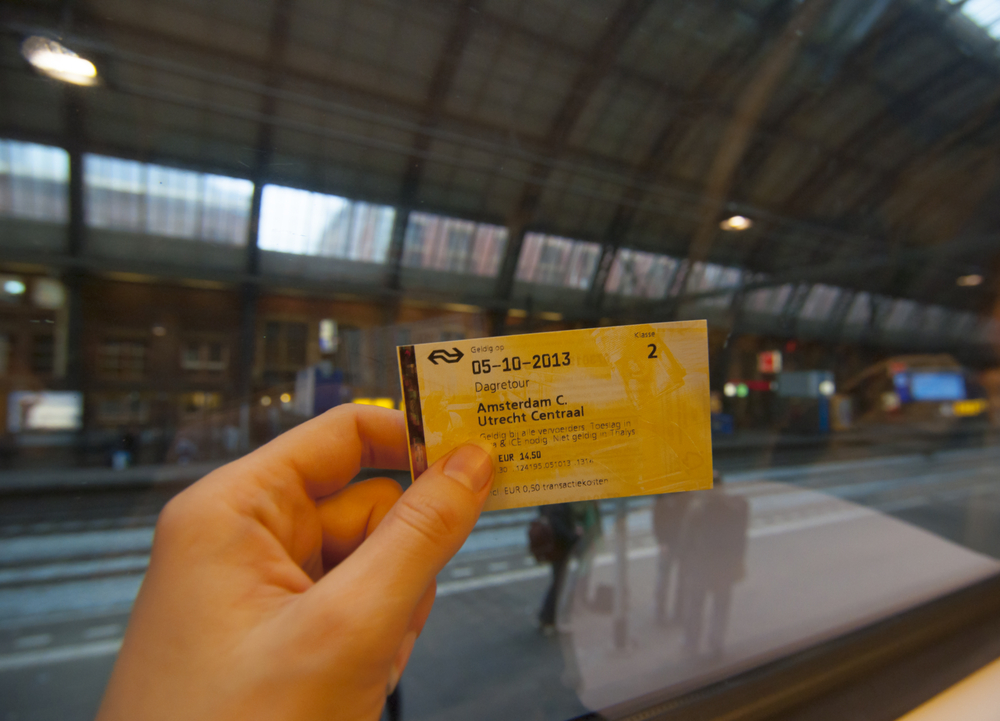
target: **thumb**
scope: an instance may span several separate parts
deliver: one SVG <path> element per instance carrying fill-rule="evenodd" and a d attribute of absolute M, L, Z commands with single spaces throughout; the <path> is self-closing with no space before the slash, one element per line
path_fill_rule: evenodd
<path fill-rule="evenodd" d="M 392 507 L 372 535 L 336 569 L 341 574 L 357 575 L 365 591 L 366 600 L 375 606 L 380 606 L 405 627 L 414 610 L 439 572 L 461 547 L 474 527 L 487 497 L 494 472 L 492 456 L 478 446 L 465 444 L 440 460 L 423 473 Z"/>

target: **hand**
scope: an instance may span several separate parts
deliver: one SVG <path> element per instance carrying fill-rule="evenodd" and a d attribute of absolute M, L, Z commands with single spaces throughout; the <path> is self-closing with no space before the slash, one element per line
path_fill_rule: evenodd
<path fill-rule="evenodd" d="M 163 510 L 157 524 L 149 569 L 142 586 L 97 719 L 186 719 L 378 719 L 388 691 L 395 685 L 430 611 L 435 595 L 435 577 L 471 532 L 486 499 L 494 471 L 490 455 L 475 446 L 462 446 L 427 470 L 404 494 L 394 481 L 382 477 L 347 486 L 361 467 L 408 468 L 404 414 L 376 407 L 341 406 L 294 429 L 256 451 L 213 472 L 174 498 Z"/>

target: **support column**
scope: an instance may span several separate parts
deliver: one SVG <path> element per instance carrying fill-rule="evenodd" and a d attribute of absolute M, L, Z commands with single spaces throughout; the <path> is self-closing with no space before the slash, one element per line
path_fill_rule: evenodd
<path fill-rule="evenodd" d="M 65 121 L 68 139 L 67 148 L 69 160 L 67 237 L 67 254 L 74 260 L 80 258 L 85 251 L 86 239 L 84 196 L 84 174 L 82 144 L 83 128 L 83 106 L 79 88 L 67 87 L 65 101 Z M 83 324 L 82 289 L 85 274 L 78 268 L 72 266 L 62 274 L 61 280 L 66 291 L 64 316 L 66 327 L 61 341 L 66 344 L 63 352 L 56 355 L 64 358 L 63 379 L 66 389 L 82 391 L 85 383 L 85 374 L 83 352 Z"/>
<path fill-rule="evenodd" d="M 386 286 L 394 290 L 398 290 L 400 286 L 400 279 L 402 259 L 404 250 L 405 236 L 411 210 L 407 207 L 401 206 L 396 208 L 395 216 L 390 239 L 390 243 L 386 259 L 387 271 Z"/>
<path fill-rule="evenodd" d="M 245 452 L 250 450 L 250 414 L 253 397 L 253 379 L 256 351 L 256 330 L 259 289 L 255 279 L 259 275 L 260 255 L 258 241 L 262 192 L 264 184 L 258 176 L 254 183 L 246 241 L 245 270 L 247 277 L 239 286 L 240 320 L 236 368 L 236 398 L 240 408 L 239 422 L 240 426 L 240 450 Z"/>

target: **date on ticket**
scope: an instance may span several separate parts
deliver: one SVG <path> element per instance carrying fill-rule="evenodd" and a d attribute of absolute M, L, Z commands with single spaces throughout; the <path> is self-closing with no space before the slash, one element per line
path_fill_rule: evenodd
<path fill-rule="evenodd" d="M 398 348 L 413 477 L 419 476 L 428 466 L 462 443 L 475 442 L 495 453 L 496 474 L 486 509 L 491 510 L 573 501 L 711 488 L 712 468 L 706 321 L 683 321 L 520 335 L 404 346 Z"/>

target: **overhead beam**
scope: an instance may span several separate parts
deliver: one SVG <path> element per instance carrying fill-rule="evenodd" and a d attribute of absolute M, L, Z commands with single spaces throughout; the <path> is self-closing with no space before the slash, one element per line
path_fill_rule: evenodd
<path fill-rule="evenodd" d="M 266 93 L 261 98 L 253 165 L 250 176 L 254 182 L 245 248 L 245 273 L 252 278 L 258 276 L 260 272 L 259 230 L 263 188 L 267 179 L 274 149 L 274 118 L 277 111 L 277 101 L 273 93 Z M 237 387 L 242 406 L 247 409 L 252 397 L 254 368 L 256 359 L 258 286 L 251 282 L 243 282 L 240 287 L 240 311 L 239 354 L 237 372 Z M 272 89 L 279 88 L 282 82 L 282 73 L 288 41 L 293 4 L 293 0 L 274 0 L 267 47 L 265 55 L 267 70 L 265 85 Z M 249 429 L 242 417 L 249 413 L 241 412 L 241 429 L 244 443 L 248 443 Z"/>
<path fill-rule="evenodd" d="M 830 0 L 810 0 L 801 5 L 794 13 L 771 49 L 746 84 L 720 140 L 706 180 L 700 222 L 688 248 L 687 257 L 693 262 L 706 260 L 717 232 L 720 214 L 727 200 L 733 178 L 760 120 L 780 82 L 797 56 L 805 38 L 828 7 Z"/>
<path fill-rule="evenodd" d="M 613 67 L 620 52 L 634 29 L 652 4 L 651 0 L 623 0 L 574 78 L 567 94 L 549 126 L 543 145 L 553 157 L 561 155 L 580 116 L 598 85 Z M 507 246 L 497 279 L 495 293 L 500 298 L 505 299 L 510 297 L 526 229 L 533 218 L 552 170 L 549 164 L 535 163 L 507 222 L 508 234 Z"/>
<path fill-rule="evenodd" d="M 600 157 L 593 158 L 595 165 L 589 166 L 580 166 L 578 165 L 568 168 L 574 172 L 582 173 L 591 178 L 609 180 L 626 185 L 630 182 L 627 176 L 621 174 L 626 170 L 614 171 L 620 174 L 616 177 L 612 177 L 608 173 L 597 171 L 596 164 L 606 164 L 611 159 Z M 285 90 L 273 90 L 272 93 L 278 98 L 300 103 L 318 103 L 325 108 L 329 101 L 306 97 L 294 94 L 289 95 Z M 157 41 L 174 43 L 174 39 L 164 38 L 147 33 L 143 35 L 143 29 L 135 29 L 136 37 L 143 38 L 151 44 Z M 196 107 L 202 110 L 216 112 L 223 112 L 226 108 L 218 109 L 217 104 L 200 102 L 201 103 L 188 102 L 185 107 Z M 140 96 L 147 97 L 151 99 L 163 100 L 167 102 L 181 102 L 181 99 L 176 97 L 165 97 L 162 93 L 144 94 L 140 93 Z M 644 189 L 648 193 L 657 192 L 674 192 L 678 189 L 670 189 L 663 187 L 654 187 L 652 184 Z M 477 131 L 477 135 L 494 135 L 500 130 L 490 130 L 486 127 L 482 127 Z M 230 114 L 235 117 L 239 117 L 247 119 L 256 119 L 249 116 L 251 115 L 257 116 L 256 112 L 250 114 L 244 113 L 234 112 Z M 434 134 L 434 137 L 452 137 L 453 134 L 449 131 L 442 135 L 440 129 L 427 132 Z M 206 48 L 199 46 L 193 46 L 189 52 L 200 52 L 204 53 L 211 52 L 211 49 Z M 516 149 L 508 148 L 509 155 L 520 157 L 527 157 Z M 360 142 L 367 143 L 367 140 L 363 138 L 349 138 L 345 137 L 342 139 L 352 142 Z M 521 138 L 520 140 L 524 142 L 529 146 L 537 142 L 540 148 L 540 141 L 534 141 L 530 138 Z M 372 202 L 395 202 L 395 198 L 391 199 L 386 198 L 378 199 L 372 198 Z M 401 118 L 388 118 L 384 116 L 380 116 L 379 122 L 397 121 Z M 551 163 L 553 167 L 562 167 L 563 163 L 554 159 L 547 161 Z M 442 157 L 434 158 L 434 160 L 442 162 L 454 162 L 454 160 Z M 336 133 L 330 133 L 328 129 L 324 129 L 323 135 L 326 137 L 335 137 Z M 751 212 L 755 212 L 759 216 L 767 215 L 761 209 L 750 209 Z M 238 86 L 248 89 L 252 86 L 257 87 L 254 83 L 247 84 L 243 83 Z M 398 148 L 391 148 L 395 152 L 409 152 L 402 146 Z M 239 169 L 234 167 L 227 172 L 240 175 Z M 449 123 L 457 122 L 460 124 L 465 121 L 460 119 L 450 118 Z M 303 124 L 295 123 L 287 123 L 283 125 L 290 128 Z M 135 89 L 123 88 L 123 91 L 135 94 Z M 219 56 L 220 64 L 225 64 L 225 56 Z M 183 72 L 194 72 L 195 69 L 187 67 Z M 170 68 L 165 69 L 178 72 L 178 68 L 174 68 L 172 63 Z M 301 128 L 307 132 L 317 132 L 315 129 Z M 570 151 L 567 149 L 564 154 L 571 152 L 575 155 L 579 155 L 578 151 Z M 350 88 L 342 89 L 344 93 L 348 93 L 353 92 Z M 207 73 L 203 68 L 198 68 L 196 72 L 203 73 Z M 291 72 L 287 75 L 292 78 L 297 78 L 296 74 Z M 365 117 L 372 114 L 355 108 L 356 112 L 368 113 Z M 672 92 L 668 86 L 662 90 L 668 93 Z M 313 77 L 312 79 L 306 79 L 311 82 L 321 82 Z M 219 79 L 217 77 L 213 80 L 206 75 L 206 79 L 213 82 Z M 616 66 L 616 72 L 624 72 L 621 68 Z M 343 108 L 339 108 L 337 112 L 343 111 L 345 112 L 349 109 Z M 403 123 L 410 123 L 407 127 L 414 127 L 410 120 Z M 336 86 L 326 86 L 333 89 L 342 90 Z M 500 219 L 487 219 L 491 222 L 496 222 Z M 129 28 L 122 27 L 119 31 L 124 31 Z M 234 57 L 231 61 L 236 62 L 238 58 Z M 445 208 L 438 212 L 447 212 Z M 586 162 L 590 162 L 588 154 Z M 397 123 L 399 128 L 404 126 Z M 681 194 L 688 192 L 681 190 Z M 532 157 L 541 157 L 536 154 Z M 239 60 L 245 60 L 241 56 Z M 247 63 L 252 66 L 254 63 Z M 113 28 L 115 23 L 111 23 Z M 400 112 L 405 113 L 402 109 Z M 373 115 L 371 119 L 375 119 Z"/>
<path fill-rule="evenodd" d="M 679 115 L 668 117 L 644 154 L 643 159 L 633 176 L 632 182 L 625 187 L 602 240 L 602 253 L 588 292 L 588 305 L 596 309 L 602 305 L 605 284 L 618 248 L 622 245 L 630 230 L 647 192 L 672 157 L 674 151 L 695 120 Z M 701 98 L 720 96 L 727 83 L 731 82 L 732 75 L 753 58 L 775 30 L 781 27 L 786 6 L 780 0 L 773 3 L 759 21 L 758 31 L 749 37 L 748 42 L 734 44 L 714 62 L 690 92 L 669 91 L 668 96 L 678 106 L 698 102 Z"/>
<path fill-rule="evenodd" d="M 283 75 L 290 83 L 314 85 L 321 90 L 320 98 L 278 88 L 269 88 L 263 83 L 226 75 L 206 68 L 213 65 L 240 65 L 263 75 L 269 71 L 267 64 L 257 58 L 195 43 L 182 38 L 159 35 L 143 27 L 117 22 L 113 19 L 81 15 L 80 33 L 70 38 L 74 44 L 90 48 L 119 60 L 247 92 L 270 93 L 277 99 L 397 130 L 418 133 L 422 131 L 432 138 L 521 159 L 530 162 L 548 162 L 556 166 L 565 164 L 550 156 L 545 137 L 519 134 L 517 145 L 509 143 L 510 127 L 452 115 L 443 108 L 440 120 L 449 127 L 421 127 L 423 105 L 377 94 L 367 88 L 335 82 L 320 74 L 309 74 L 293 68 L 284 68 Z M 177 54 L 208 58 L 207 62 L 194 66 L 126 51 L 93 38 L 106 36 L 110 32 L 126 36 L 144 46 L 169 45 Z M 0 28 L 16 32 L 55 26 L 56 21 L 52 14 L 39 9 L 11 8 L 0 4 Z M 628 79 L 658 93 L 676 91 L 658 79 L 645 76 L 621 65 L 614 68 Z M 632 170 L 613 157 L 578 150 L 572 152 L 580 161 L 603 167 L 617 168 L 626 173 Z M 478 23 L 488 19 L 491 24 L 537 41 L 543 37 L 529 29 L 502 20 L 484 11 L 477 13 Z M 545 40 L 547 46 L 558 50 L 574 61 L 584 64 L 588 59 L 587 54 L 553 36 Z M 354 105 L 328 100 L 333 97 L 350 97 L 358 102 Z M 581 166 L 568 168 L 585 174 L 589 168 Z"/>
<path fill-rule="evenodd" d="M 423 105 L 420 126 L 413 139 L 413 150 L 407 160 L 401 185 L 387 261 L 389 270 L 387 284 L 392 288 L 398 288 L 406 227 L 426 164 L 426 159 L 434 138 L 431 131 L 438 125 L 444 113 L 446 101 L 459 65 L 482 5 L 482 0 L 464 0 L 458 9 L 451 27 L 439 54 Z"/>
<path fill-rule="evenodd" d="M 66 253 L 73 258 L 80 258 L 86 250 L 86 237 L 84 195 L 84 174 L 83 151 L 85 144 L 86 110 L 81 88 L 68 85 L 64 89 L 64 122 L 67 138 L 66 149 L 69 160 L 69 173 L 67 193 L 68 207 Z M 63 381 L 68 389 L 81 391 L 86 381 L 83 353 L 84 341 L 82 288 L 85 274 L 75 268 L 68 268 L 61 274 L 66 293 L 65 334 L 57 335 L 58 341 L 65 344 L 64 352 L 60 354 L 65 360 L 63 371 Z"/>
<path fill-rule="evenodd" d="M 959 78 L 964 74 L 977 76 L 984 70 L 983 63 L 962 55 L 928 81 L 909 93 L 897 93 L 883 86 L 879 89 L 890 98 L 886 110 L 857 131 L 841 145 L 824 153 L 824 160 L 784 204 L 781 213 L 799 213 L 813 204 L 844 167 L 860 168 L 872 178 L 871 187 L 841 212 L 848 217 L 856 207 L 877 208 L 898 188 L 900 183 L 959 143 L 972 142 L 1000 121 L 1000 114 L 996 113 L 1000 96 L 1000 91 L 993 92 L 971 115 L 959 120 L 958 127 L 947 127 L 947 119 L 938 115 L 933 129 L 937 138 L 926 151 L 906 157 L 893 168 L 875 166 L 865 160 L 864 155 L 894 117 L 925 118 L 932 116 L 933 101 L 925 101 L 925 97 L 954 92 Z M 912 8 L 897 5 L 894 22 L 869 36 L 861 49 L 852 55 L 839 73 L 840 81 L 862 78 L 877 84 L 869 68 L 878 63 L 878 58 L 894 53 L 904 43 L 912 39 L 916 27 L 930 33 L 942 33 L 942 27 L 928 27 L 922 15 L 912 12 Z M 755 232 L 756 241 L 749 245 L 743 260 L 744 265 L 761 268 L 763 256 L 773 257 L 775 221 L 763 220 Z M 755 182 L 758 171 L 774 143 L 769 136 L 759 138 L 754 148 L 748 152 L 749 165 L 744 174 L 744 183 Z M 800 260 L 806 265 L 835 260 L 844 250 L 840 244 L 821 244 Z M 777 121 L 777 125 L 787 125 L 805 102 L 813 95 L 803 94 L 802 99 Z"/>

